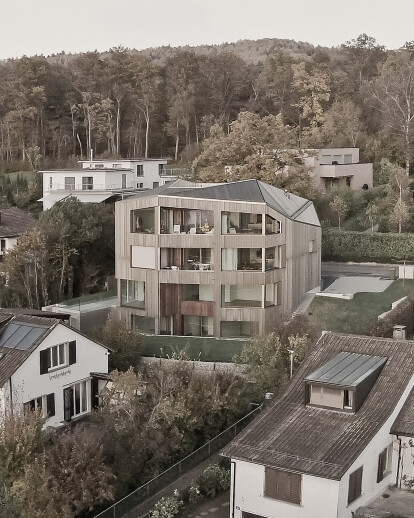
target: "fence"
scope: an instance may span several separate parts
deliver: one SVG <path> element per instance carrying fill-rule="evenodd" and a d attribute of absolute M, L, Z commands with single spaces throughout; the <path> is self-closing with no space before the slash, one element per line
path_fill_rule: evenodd
<path fill-rule="evenodd" d="M 205 444 L 159 475 L 138 488 L 134 491 L 102 512 L 95 516 L 95 518 L 120 518 L 131 511 L 137 506 L 142 503 L 148 498 L 154 495 L 159 491 L 212 455 L 216 453 L 235 437 L 262 409 L 262 404 Z"/>

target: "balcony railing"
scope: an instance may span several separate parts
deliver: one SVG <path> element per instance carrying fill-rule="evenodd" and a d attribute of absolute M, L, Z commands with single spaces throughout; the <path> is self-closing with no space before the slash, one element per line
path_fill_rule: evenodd
<path fill-rule="evenodd" d="M 66 185 L 63 183 L 49 184 L 46 192 L 57 191 L 71 192 L 74 191 L 109 191 L 127 189 L 136 189 L 136 182 L 128 183 L 123 186 L 118 185 L 120 184 L 89 184 L 85 185 L 81 183 L 76 184 L 72 185 Z"/>

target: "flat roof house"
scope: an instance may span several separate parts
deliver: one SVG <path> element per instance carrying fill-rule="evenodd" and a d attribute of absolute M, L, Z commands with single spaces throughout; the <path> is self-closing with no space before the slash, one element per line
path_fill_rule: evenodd
<path fill-rule="evenodd" d="M 72 169 L 40 171 L 43 176 L 43 196 L 39 201 L 43 201 L 43 210 L 49 209 L 57 202 L 72 196 L 76 197 L 80 202 L 100 203 L 116 195 L 121 196 L 140 189 L 150 189 L 174 180 L 176 176 L 169 175 L 166 170 L 167 159 L 112 159 L 79 161 L 81 169 Z"/>
<path fill-rule="evenodd" d="M 305 293 L 320 285 L 321 228 L 313 204 L 309 201 L 256 180 L 251 180 L 207 186 L 180 180 L 116 203 L 116 275 L 118 282 L 119 314 L 127 324 L 148 333 L 194 336 L 243 337 L 270 332 L 273 323 L 281 314 L 292 312 L 302 300 Z"/>
<path fill-rule="evenodd" d="M 310 175 L 313 179 L 316 188 L 320 190 L 329 189 L 334 186 L 347 186 L 354 190 L 371 189 L 373 186 L 373 163 L 359 163 L 359 148 L 350 147 L 352 148 L 327 148 L 308 150 L 314 153 L 307 156 L 305 150 L 305 164 L 312 167 Z"/>
<path fill-rule="evenodd" d="M 0 415 L 10 406 L 14 409 L 41 409 L 42 416 L 46 419 L 45 426 L 59 427 L 90 414 L 91 410 L 98 405 L 100 392 L 108 381 L 108 348 L 88 338 L 66 324 L 60 319 L 1 312 L 0 317 Z"/>
<path fill-rule="evenodd" d="M 402 456 L 406 454 L 400 443 L 401 435 L 409 436 L 414 433 L 413 411 L 414 361 L 414 342 L 401 340 L 338 334 L 329 332 L 323 334 L 313 351 L 300 367 L 284 392 L 267 409 L 224 449 L 224 455 L 232 459 L 232 480 L 230 516 L 236 518 L 352 518 L 357 509 L 366 505 L 384 492 L 390 484 L 400 484 L 405 474 L 412 474 L 412 460 L 404 471 Z"/>

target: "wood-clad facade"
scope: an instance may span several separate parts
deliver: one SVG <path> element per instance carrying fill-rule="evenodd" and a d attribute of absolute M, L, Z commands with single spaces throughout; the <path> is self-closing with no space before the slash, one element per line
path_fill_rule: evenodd
<path fill-rule="evenodd" d="M 178 189 L 154 190 L 140 196 L 116 203 L 116 276 L 118 280 L 119 306 L 120 314 L 127 324 L 158 334 L 222 336 L 248 336 L 253 333 L 266 333 L 271 331 L 273 323 L 281 314 L 292 312 L 301 301 L 305 293 L 319 285 L 320 271 L 321 229 L 312 205 L 304 199 L 302 214 L 312 211 L 311 223 L 293 218 L 269 205 L 265 200 L 255 201 L 220 199 L 221 190 L 219 185 L 213 196 L 197 196 L 197 192 L 202 193 L 205 189 L 191 189 L 192 196 Z M 145 282 L 145 300 L 144 309 L 136 308 L 138 304 L 121 290 L 121 282 L 130 281 L 130 291 L 137 290 L 137 281 Z M 238 214 L 243 214 L 247 222 L 243 229 L 231 223 Z M 265 221 L 277 222 L 277 231 L 267 232 L 269 227 Z M 139 212 L 143 209 L 153 209 L 148 220 L 148 212 Z M 169 216 L 171 224 L 168 231 L 165 224 Z M 190 222 L 186 227 L 184 217 Z"/>

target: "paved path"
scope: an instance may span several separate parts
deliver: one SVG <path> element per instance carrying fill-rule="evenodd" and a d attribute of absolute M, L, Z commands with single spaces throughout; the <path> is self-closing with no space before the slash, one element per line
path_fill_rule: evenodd
<path fill-rule="evenodd" d="M 148 499 L 124 516 L 124 518 L 141 518 L 147 516 L 149 512 L 154 506 L 156 502 L 164 496 L 172 496 L 175 489 L 182 490 L 190 486 L 204 470 L 208 465 L 217 463 L 220 458 L 218 454 L 216 454 L 201 463 L 187 473 L 183 475 L 172 483 Z M 222 518 L 221 515 L 216 514 L 213 518 Z M 217 506 L 210 505 L 209 508 L 218 507 Z M 228 518 L 228 512 L 225 517 Z"/>
<path fill-rule="evenodd" d="M 205 502 L 198 507 L 190 516 L 192 518 L 229 518 L 230 513 L 229 509 L 229 505 L 230 495 L 228 490 L 226 492 L 212 500 Z"/>

